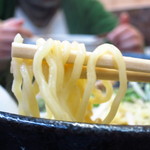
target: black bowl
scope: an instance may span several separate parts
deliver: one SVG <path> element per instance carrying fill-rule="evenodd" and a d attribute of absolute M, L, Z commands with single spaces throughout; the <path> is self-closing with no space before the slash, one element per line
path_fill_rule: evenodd
<path fill-rule="evenodd" d="M 27 117 L 1 112 L 0 113 L 0 150 L 131 150 L 129 149 L 135 150 L 142 149 L 140 150 L 150 149 L 150 126 L 130 126 L 108 125 L 103 125 L 93 124 L 79 123 L 71 122 L 57 121 L 37 118 Z"/>

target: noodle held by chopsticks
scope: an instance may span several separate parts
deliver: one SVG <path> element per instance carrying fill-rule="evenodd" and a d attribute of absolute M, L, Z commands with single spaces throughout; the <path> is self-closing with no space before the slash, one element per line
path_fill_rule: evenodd
<path fill-rule="evenodd" d="M 45 103 L 46 111 L 46 117 L 52 119 L 70 121 L 84 122 L 93 123 L 110 123 L 114 117 L 117 111 L 119 104 L 123 97 L 125 93 L 127 86 L 127 80 L 125 63 L 121 54 L 119 50 L 115 46 L 108 44 L 104 44 L 96 48 L 94 52 L 90 55 L 86 66 L 84 66 L 84 63 L 86 55 L 86 50 L 84 45 L 76 42 L 70 43 L 66 41 L 62 42 L 50 39 L 46 41 L 43 39 L 39 39 L 37 42 L 38 49 L 35 54 L 33 60 L 29 60 L 21 58 L 12 57 L 12 72 L 14 76 L 14 80 L 12 90 L 18 100 L 19 106 L 19 110 L 20 114 L 39 117 L 40 115 L 39 110 L 36 99 L 37 93 L 41 96 Z M 115 68 L 117 68 L 119 73 L 119 77 L 120 85 L 118 92 L 112 104 L 111 108 L 109 112 L 103 121 L 100 116 L 94 122 L 91 118 L 92 114 L 92 108 L 93 104 L 99 104 L 104 103 L 110 100 L 113 93 L 113 88 L 110 82 L 105 80 L 104 79 L 103 83 L 106 89 L 105 93 L 95 88 L 95 83 L 97 79 L 96 74 L 96 64 L 97 60 L 102 58 L 106 53 L 112 56 L 115 62 Z M 75 59 L 73 64 L 67 66 L 67 61 L 69 56 L 72 51 L 76 51 L 77 55 Z M 83 66 L 87 68 L 87 79 L 82 79 L 80 78 Z M 22 43 L 22 38 L 18 34 L 13 42 Z"/>

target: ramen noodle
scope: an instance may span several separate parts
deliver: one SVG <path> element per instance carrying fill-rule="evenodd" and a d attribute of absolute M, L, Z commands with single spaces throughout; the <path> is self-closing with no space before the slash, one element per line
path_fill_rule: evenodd
<path fill-rule="evenodd" d="M 137 100 L 133 100 L 135 101 L 131 103 L 129 102 L 123 102 L 121 103 L 117 113 L 113 121 L 112 120 L 112 124 L 129 125 L 149 125 L 150 123 L 150 116 L 149 112 L 150 108 L 150 102 L 144 102 L 144 101 L 140 99 L 135 99 Z"/>
<path fill-rule="evenodd" d="M 86 49 L 84 44 L 75 42 L 70 43 L 66 41 L 61 42 L 56 40 L 50 39 L 46 40 L 42 39 L 38 39 L 36 43 L 37 49 L 33 59 L 12 58 L 11 68 L 14 78 L 12 89 L 18 101 L 19 114 L 23 115 L 37 117 L 41 117 L 37 100 L 37 94 L 44 100 L 46 111 L 45 117 L 51 119 L 70 121 L 84 122 L 91 123 L 110 123 L 114 117 L 118 109 L 120 102 L 124 96 L 127 86 L 126 66 L 120 51 L 114 46 L 110 44 L 104 44 L 97 47 L 91 54 L 87 60 L 86 59 Z M 96 81 L 98 80 L 96 74 L 96 64 L 97 60 L 102 58 L 105 54 L 112 55 L 115 64 L 114 64 L 119 73 L 119 80 L 120 84 L 116 95 L 113 99 L 111 106 L 103 120 L 100 116 L 94 120 L 91 119 L 93 106 L 93 104 L 101 104 L 109 101 L 113 94 L 113 88 L 111 82 L 107 80 L 103 80 L 102 82 L 105 88 L 105 91 L 98 90 L 95 86 Z M 75 60 L 73 64 L 67 64 L 67 61 L 71 52 L 76 52 L 76 56 Z M 21 43 L 24 41 L 20 35 L 17 35 L 14 40 L 14 43 Z M 87 71 L 87 78 L 81 79 L 81 74 L 84 67 Z M 88 61 L 86 66 L 85 61 Z"/>

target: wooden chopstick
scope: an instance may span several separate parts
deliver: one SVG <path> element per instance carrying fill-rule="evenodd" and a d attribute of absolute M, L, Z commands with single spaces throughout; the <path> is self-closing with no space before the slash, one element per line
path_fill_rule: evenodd
<path fill-rule="evenodd" d="M 98 79 L 104 80 L 108 80 L 119 81 L 119 75 L 117 70 L 113 69 L 98 68 L 100 69 L 96 69 L 96 74 Z M 137 82 L 150 82 L 150 73 L 137 72 L 131 71 L 126 71 L 127 75 L 127 79 L 128 81 Z M 82 72 L 83 76 L 84 75 L 87 73 Z"/>
<path fill-rule="evenodd" d="M 129 57 L 123 57 L 126 64 L 127 74 L 128 81 L 149 82 L 150 82 L 150 60 L 141 59 Z M 116 68 L 114 66 L 115 63 L 110 55 L 106 55 L 100 60 L 98 60 L 96 66 L 98 67 L 96 70 L 97 77 L 101 79 L 108 80 L 117 80 L 119 79 L 118 75 L 118 71 L 114 69 Z M 15 57 L 29 59 L 33 59 L 35 53 L 37 49 L 37 46 L 35 45 L 19 43 L 12 42 L 12 57 Z M 68 60 L 68 64 L 73 64 L 76 56 L 76 53 L 71 53 L 71 54 Z M 86 66 L 82 71 L 81 78 L 85 78 L 86 76 Z M 86 64 L 86 63 L 91 52 L 87 52 L 86 60 L 85 61 L 85 66 Z"/>
<path fill-rule="evenodd" d="M 12 57 L 24 58 L 29 59 L 33 59 L 35 53 L 37 49 L 37 46 L 35 45 L 27 44 L 17 43 L 13 42 L 12 45 Z M 150 60 L 136 58 L 128 57 L 123 57 L 126 64 L 126 69 L 129 71 L 134 71 L 141 72 L 150 73 Z M 106 68 L 115 69 L 114 65 L 115 63 L 110 55 L 105 55 L 99 60 L 97 62 L 96 66 L 99 67 Z M 68 60 L 68 63 L 74 63 L 75 57 L 76 57 L 76 53 L 71 53 L 71 54 Z M 86 61 L 87 61 L 89 56 L 91 53 L 92 52 L 87 52 L 87 54 L 85 64 L 86 66 Z"/>

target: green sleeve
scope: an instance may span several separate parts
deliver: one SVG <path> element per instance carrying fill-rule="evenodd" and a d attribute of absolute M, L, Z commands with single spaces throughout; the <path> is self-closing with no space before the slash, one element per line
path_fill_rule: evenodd
<path fill-rule="evenodd" d="M 64 11 L 67 23 L 70 33 L 81 34 L 103 34 L 111 31 L 117 24 L 117 18 L 107 11 L 105 9 L 101 3 L 97 0 L 62 0 L 62 7 Z"/>
<path fill-rule="evenodd" d="M 11 17 L 13 17 L 15 11 L 16 3 L 17 5 L 17 0 L 0 0 L 0 19 L 3 20 L 7 19 Z"/>

